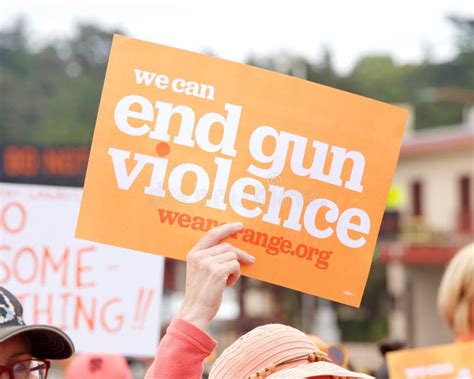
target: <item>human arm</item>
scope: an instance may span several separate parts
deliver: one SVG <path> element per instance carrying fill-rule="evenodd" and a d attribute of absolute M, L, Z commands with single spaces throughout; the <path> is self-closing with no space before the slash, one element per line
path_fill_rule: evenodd
<path fill-rule="evenodd" d="M 170 324 L 165 335 L 162 339 L 158 347 L 155 359 L 153 363 L 148 370 L 145 379 L 185 378 L 194 379 L 202 378 L 203 362 L 208 355 L 212 352 L 217 344 L 208 334 L 195 326 L 178 318 L 174 318 Z"/>
<path fill-rule="evenodd" d="M 186 378 L 201 378 L 204 360 L 212 351 L 216 345 L 215 341 L 204 332 L 216 314 L 222 301 L 225 286 L 233 286 L 240 276 L 240 263 L 249 264 L 254 262 L 255 258 L 228 243 L 222 241 L 231 235 L 240 231 L 243 227 L 241 223 L 231 223 L 222 225 L 211 230 L 195 245 L 187 255 L 185 296 L 180 310 L 170 325 L 158 348 L 153 364 L 148 371 L 145 379 Z"/>

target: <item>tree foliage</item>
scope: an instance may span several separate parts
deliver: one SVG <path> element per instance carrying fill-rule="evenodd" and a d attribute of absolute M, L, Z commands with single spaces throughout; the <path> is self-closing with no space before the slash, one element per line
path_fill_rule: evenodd
<path fill-rule="evenodd" d="M 9 29 L 0 31 L 0 111 L 2 115 L 0 122 L 0 142 L 5 143 L 33 143 L 42 145 L 55 144 L 88 144 L 91 140 L 113 31 L 105 31 L 94 25 L 79 25 L 73 38 L 53 41 L 35 50 L 29 44 L 26 24 L 21 19 Z"/>
<path fill-rule="evenodd" d="M 0 31 L 0 143 L 68 144 L 87 144 L 91 141 L 112 35 L 115 31 L 103 29 L 95 25 L 79 24 L 73 36 L 49 42 L 39 47 L 32 47 L 27 23 L 20 19 L 15 24 Z M 319 60 L 312 61 L 299 57 L 284 55 L 251 58 L 248 63 L 384 101 L 395 103 L 411 103 L 417 110 L 416 126 L 420 128 L 452 124 L 460 121 L 462 104 L 436 104 L 425 102 L 420 94 L 423 88 L 444 87 L 474 88 L 474 20 L 451 16 L 450 20 L 458 32 L 456 43 L 458 54 L 452 60 L 442 63 L 426 62 L 400 65 L 389 56 L 365 56 L 360 58 L 348 74 L 342 75 L 335 71 L 330 50 L 325 48 Z"/>

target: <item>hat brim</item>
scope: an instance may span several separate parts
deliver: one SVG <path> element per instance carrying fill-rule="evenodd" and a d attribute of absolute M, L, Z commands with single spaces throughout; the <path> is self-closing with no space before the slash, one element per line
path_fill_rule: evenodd
<path fill-rule="evenodd" d="M 71 357 L 74 353 L 74 345 L 70 338 L 62 331 L 58 328 L 46 325 L 25 325 L 21 326 L 12 326 L 2 327 L 0 330 L 0 343 L 5 341 L 8 339 L 18 335 L 23 335 L 27 337 L 31 345 L 31 353 L 35 358 L 44 359 L 65 359 Z"/>
<path fill-rule="evenodd" d="M 374 379 L 373 377 L 368 375 L 351 371 L 332 363 L 326 362 L 316 362 L 305 364 L 279 371 L 267 376 L 267 379 L 300 379 L 321 376 L 336 376 L 348 378 L 355 378 Z"/>

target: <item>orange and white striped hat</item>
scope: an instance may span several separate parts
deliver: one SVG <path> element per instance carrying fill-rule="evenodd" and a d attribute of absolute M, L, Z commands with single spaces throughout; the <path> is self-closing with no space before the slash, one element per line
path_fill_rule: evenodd
<path fill-rule="evenodd" d="M 209 379 L 225 379 L 229 378 L 242 379 L 257 379 L 266 378 L 270 379 L 289 378 L 306 378 L 322 376 L 330 376 L 346 378 L 360 378 L 371 379 L 372 377 L 367 375 L 350 371 L 331 362 L 327 354 L 321 351 L 309 337 L 297 329 L 281 324 L 268 324 L 254 329 L 238 339 L 223 352 L 213 365 L 209 375 Z"/>

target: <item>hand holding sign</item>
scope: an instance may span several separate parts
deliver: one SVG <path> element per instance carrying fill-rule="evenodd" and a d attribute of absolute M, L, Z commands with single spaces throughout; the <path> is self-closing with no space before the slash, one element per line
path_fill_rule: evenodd
<path fill-rule="evenodd" d="M 225 286 L 233 286 L 240 276 L 240 263 L 249 264 L 255 262 L 255 258 L 228 243 L 220 242 L 226 238 L 242 230 L 243 225 L 239 223 L 229 223 L 212 229 L 199 241 L 187 255 L 187 264 L 185 298 L 178 315 L 179 318 L 183 319 L 204 330 L 216 314 L 220 306 Z"/>

